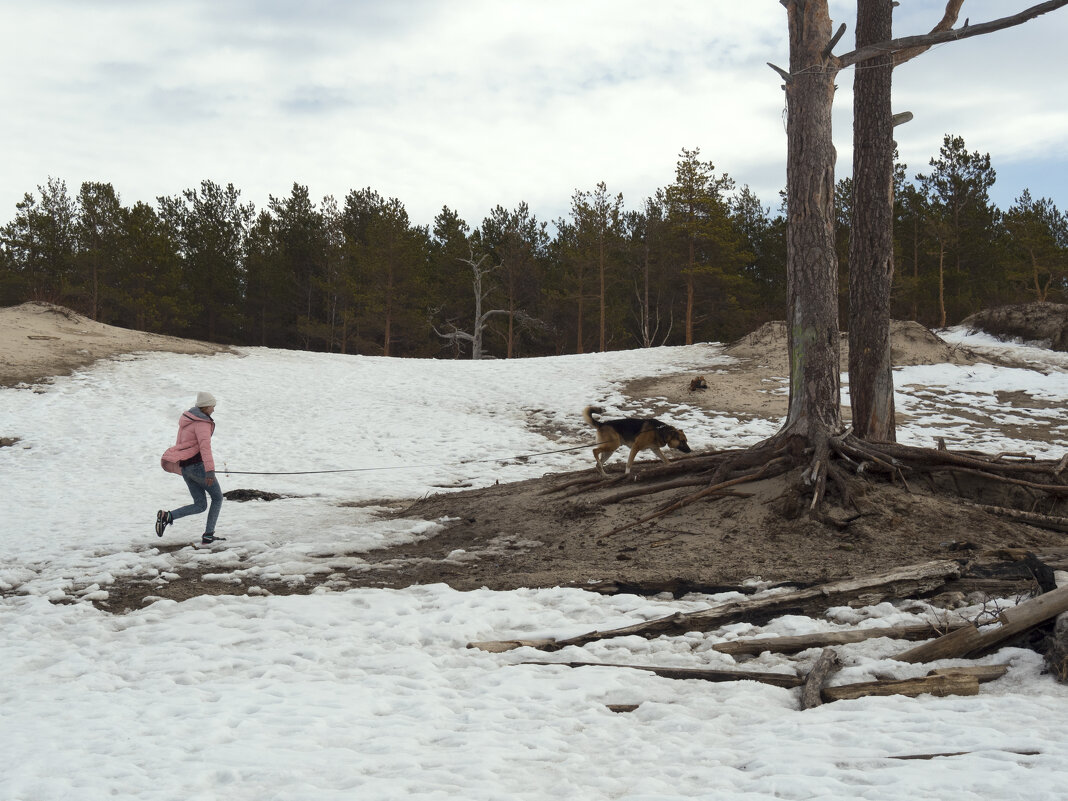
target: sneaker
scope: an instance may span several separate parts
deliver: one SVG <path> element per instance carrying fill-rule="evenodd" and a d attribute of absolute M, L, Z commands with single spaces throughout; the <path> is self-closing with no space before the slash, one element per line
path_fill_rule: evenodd
<path fill-rule="evenodd" d="M 155 525 L 155 531 L 158 537 L 162 537 L 166 526 L 174 522 L 169 511 L 161 510 L 157 512 L 157 517 Z"/>
<path fill-rule="evenodd" d="M 226 538 L 216 536 L 213 534 L 206 533 L 202 535 L 201 544 L 206 545 L 211 544 L 215 542 L 225 541 Z"/>

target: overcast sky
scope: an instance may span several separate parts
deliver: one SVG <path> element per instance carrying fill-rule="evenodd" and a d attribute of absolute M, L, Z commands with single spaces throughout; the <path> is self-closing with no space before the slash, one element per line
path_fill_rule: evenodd
<path fill-rule="evenodd" d="M 774 210 L 785 181 L 784 96 L 768 61 L 787 67 L 786 9 L 776 0 L 211 0 L 0 0 L 3 117 L 0 123 L 0 224 L 13 219 L 16 202 L 51 176 L 65 180 L 72 195 L 84 180 L 111 182 L 126 205 L 179 193 L 204 179 L 233 184 L 259 209 L 300 182 L 317 199 L 368 186 L 405 204 L 414 223 L 427 225 L 446 204 L 476 228 L 496 204 L 511 209 L 524 200 L 540 220 L 567 215 L 572 194 L 603 182 L 633 210 L 658 188 L 671 183 L 680 148 L 695 148 L 740 184 L 747 184 Z M 964 137 L 968 149 L 990 154 L 998 176 L 992 197 L 1005 210 L 1024 187 L 1068 207 L 1068 94 L 1065 90 L 1068 8 L 1010 30 L 941 46 L 895 71 L 895 109 L 916 115 L 895 133 L 910 175 L 924 170 L 948 132 Z M 835 125 L 839 179 L 851 172 L 851 69 L 840 76 Z M 945 0 L 903 0 L 895 15 L 895 36 L 925 33 L 940 18 Z M 965 0 L 963 13 L 973 24 L 1020 11 L 1034 0 Z M 831 2 L 833 18 L 849 26 L 837 53 L 852 49 L 856 2 Z"/>

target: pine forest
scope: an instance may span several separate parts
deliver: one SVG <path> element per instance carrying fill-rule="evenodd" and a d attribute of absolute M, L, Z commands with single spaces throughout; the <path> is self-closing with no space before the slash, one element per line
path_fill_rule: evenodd
<path fill-rule="evenodd" d="M 783 319 L 786 294 L 785 208 L 781 195 L 773 207 L 714 166 L 697 148 L 680 152 L 673 182 L 631 207 L 604 183 L 573 193 L 566 218 L 541 220 L 527 204 L 492 208 L 481 221 L 465 220 L 445 205 L 429 227 L 412 222 L 402 202 L 368 187 L 317 201 L 299 183 L 258 210 L 242 199 L 240 188 L 207 181 L 173 196 L 127 206 L 110 183 L 85 182 L 74 194 L 62 179 L 50 178 L 16 205 L 14 217 L 0 228 L 0 306 L 35 300 L 61 304 L 110 325 L 228 344 L 390 356 L 448 358 L 510 358 L 733 340 L 770 320 Z M 1035 198 L 1023 189 L 1009 209 L 998 209 L 989 197 L 997 175 L 988 155 L 968 151 L 962 137 L 947 135 L 940 150 L 914 182 L 906 179 L 906 164 L 895 167 L 893 316 L 935 328 L 951 325 L 986 307 L 1025 302 L 1068 302 L 1068 217 L 1048 198 Z M 853 182 L 840 179 L 835 197 L 842 319 L 848 319 L 848 258 Z"/>

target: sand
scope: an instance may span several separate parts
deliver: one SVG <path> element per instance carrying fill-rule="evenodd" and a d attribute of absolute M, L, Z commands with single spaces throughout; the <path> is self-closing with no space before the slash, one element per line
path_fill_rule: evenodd
<path fill-rule="evenodd" d="M 55 376 L 70 374 L 99 360 L 145 351 L 162 351 L 180 353 L 209 354 L 228 350 L 224 346 L 175 337 L 130 330 L 99 323 L 66 308 L 43 302 L 29 302 L 17 306 L 0 308 L 0 386 L 14 386 L 44 382 Z"/>

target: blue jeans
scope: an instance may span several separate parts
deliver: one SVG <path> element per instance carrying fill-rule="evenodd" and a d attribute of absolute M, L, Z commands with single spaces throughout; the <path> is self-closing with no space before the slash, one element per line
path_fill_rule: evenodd
<path fill-rule="evenodd" d="M 223 499 L 223 494 L 217 479 L 208 486 L 203 462 L 182 467 L 182 474 L 191 495 L 193 503 L 170 512 L 172 521 L 188 516 L 204 512 L 208 508 L 207 495 L 211 497 L 211 502 L 204 533 L 213 535 Z"/>

